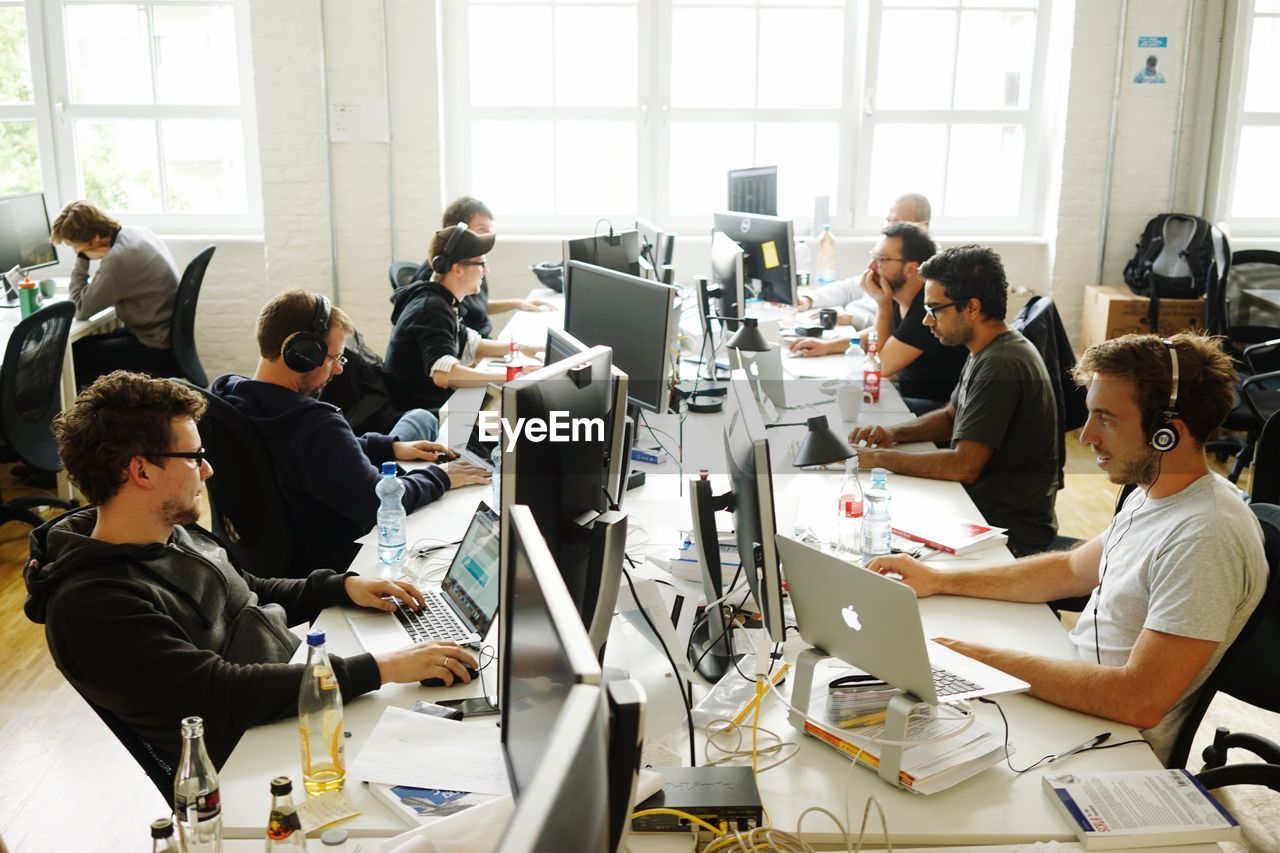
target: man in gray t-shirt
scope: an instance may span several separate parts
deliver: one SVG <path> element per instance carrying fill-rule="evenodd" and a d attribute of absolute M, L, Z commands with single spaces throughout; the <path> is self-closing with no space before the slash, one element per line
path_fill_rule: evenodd
<path fill-rule="evenodd" d="M 858 449 L 863 468 L 880 467 L 902 474 L 961 482 L 988 524 L 1008 528 L 1010 550 L 1018 557 L 1046 549 L 1057 533 L 1053 510 L 1057 475 L 1057 418 L 1051 382 L 1041 357 L 1030 342 L 1007 326 L 1007 284 L 1000 259 L 991 249 L 975 246 L 954 247 L 934 256 L 919 268 L 925 281 L 923 325 L 945 346 L 965 346 L 970 354 L 948 405 L 908 422 L 891 427 L 858 427 L 850 435 L 850 442 L 864 442 L 871 447 Z M 896 443 L 913 441 L 946 442 L 948 449 L 914 454 L 890 449 Z"/>
<path fill-rule="evenodd" d="M 1132 335 L 1099 344 L 1086 352 L 1076 369 L 1077 380 L 1088 384 L 1089 419 L 1080 436 L 1112 483 L 1137 485 L 1102 534 L 1071 551 L 1048 553 L 991 568 L 935 570 L 906 556 L 878 558 L 869 565 L 873 571 L 898 573 L 921 597 L 941 593 L 1024 602 L 1044 602 L 1089 594 L 1082 618 L 1070 634 L 1074 659 L 1056 659 L 945 638 L 944 644 L 1028 681 L 1033 695 L 1052 703 L 1137 726 L 1161 760 L 1168 762 L 1174 741 L 1198 690 L 1244 626 L 1266 590 L 1267 568 L 1259 522 L 1230 483 L 1208 470 L 1203 443 L 1232 408 L 1234 371 L 1230 360 L 1210 338 L 1180 334 L 1165 342 L 1153 336 Z"/>

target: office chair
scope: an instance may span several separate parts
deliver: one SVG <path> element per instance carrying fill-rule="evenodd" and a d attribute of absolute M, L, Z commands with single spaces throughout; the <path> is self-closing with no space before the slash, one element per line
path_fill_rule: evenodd
<path fill-rule="evenodd" d="M 253 424 L 233 406 L 213 393 L 190 382 L 182 383 L 203 395 L 209 405 L 199 427 L 202 441 L 216 474 L 206 482 L 211 506 L 213 531 L 240 568 L 260 578 L 290 577 L 293 558 L 291 524 L 267 446 Z"/>
<path fill-rule="evenodd" d="M 99 706 L 81 694 L 81 696 L 129 753 L 155 786 L 163 800 L 171 804 L 174 796 L 175 770 L 156 751 L 151 743 L 137 733 L 112 712 Z"/>
<path fill-rule="evenodd" d="M 1253 503 L 1280 504 L 1280 413 L 1273 413 L 1264 425 L 1255 444 L 1254 465 L 1250 496 Z"/>
<path fill-rule="evenodd" d="M 209 382 L 197 352 L 194 333 L 196 309 L 203 278 L 216 247 L 211 245 L 205 248 L 193 258 L 184 271 L 177 290 L 170 329 L 171 350 L 174 363 L 175 377 L 183 378 L 200 387 L 207 387 Z"/>
<path fill-rule="evenodd" d="M 1250 704 L 1280 712 L 1280 664 L 1275 653 L 1276 644 L 1280 639 L 1280 506 L 1269 504 L 1252 504 L 1251 508 L 1261 524 L 1268 571 L 1267 585 L 1263 595 L 1241 631 L 1197 693 L 1191 709 L 1177 733 L 1167 766 L 1171 768 L 1185 767 L 1193 738 L 1215 694 L 1224 692 Z M 1229 743 L 1220 750 L 1224 755 Z"/>
<path fill-rule="evenodd" d="M 419 265 L 413 262 L 395 261 L 389 265 L 388 273 L 391 286 L 393 291 L 412 283 Z"/>
<path fill-rule="evenodd" d="M 58 452 L 50 430 L 51 420 L 61 407 L 61 379 L 68 338 L 76 307 L 71 301 L 61 301 L 45 307 L 19 322 L 9 337 L 0 374 L 0 458 L 22 462 L 31 469 L 54 474 L 60 467 Z M 46 521 L 32 509 L 47 506 L 71 509 L 76 504 L 48 495 L 16 497 L 0 504 L 0 523 L 19 521 L 38 527 Z"/>

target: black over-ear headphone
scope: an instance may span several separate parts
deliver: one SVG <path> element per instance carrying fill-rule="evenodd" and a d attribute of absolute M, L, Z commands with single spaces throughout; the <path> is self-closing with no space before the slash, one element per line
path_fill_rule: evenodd
<path fill-rule="evenodd" d="M 286 365 L 295 372 L 306 373 L 321 367 L 328 355 L 328 335 L 330 320 L 330 303 L 325 295 L 315 294 L 315 309 L 309 330 L 292 334 L 286 338 L 281 348 L 281 354 Z"/>
<path fill-rule="evenodd" d="M 1148 444 L 1157 451 L 1166 452 L 1173 450 L 1179 442 L 1179 433 L 1171 422 L 1180 416 L 1177 410 L 1179 373 L 1178 359 L 1175 345 L 1168 338 L 1162 341 L 1169 353 L 1171 364 L 1171 391 L 1167 409 L 1157 412 L 1148 437 Z"/>
<path fill-rule="evenodd" d="M 431 267 L 434 272 L 440 275 L 446 274 L 454 263 L 453 252 L 462 234 L 469 230 L 466 222 L 458 222 L 449 236 L 440 254 L 435 255 L 431 260 Z"/>

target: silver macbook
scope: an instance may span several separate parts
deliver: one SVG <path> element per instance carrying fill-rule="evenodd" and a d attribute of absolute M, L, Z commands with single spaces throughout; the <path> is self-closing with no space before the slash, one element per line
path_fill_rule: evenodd
<path fill-rule="evenodd" d="M 501 441 L 501 434 L 497 442 L 489 442 L 481 440 L 481 412 L 500 412 L 501 387 L 497 385 L 488 385 L 485 390 L 485 395 L 476 414 L 466 445 L 452 448 L 459 455 L 459 459 L 484 470 L 492 472 L 493 466 L 490 458 L 493 450 Z"/>
<path fill-rule="evenodd" d="M 435 641 L 453 641 L 463 645 L 476 646 L 483 640 L 494 620 L 499 603 L 499 519 L 494 511 L 481 501 L 440 587 L 422 590 L 426 605 L 416 612 L 399 602 L 396 613 L 376 613 L 365 609 L 348 611 L 347 617 L 354 633 L 366 652 L 390 651 L 416 642 Z"/>
<path fill-rule="evenodd" d="M 925 638 L 916 595 L 908 585 L 855 565 L 785 535 L 777 535 L 776 540 L 801 636 L 806 642 L 930 704 L 1028 690 L 1028 683 Z"/>
<path fill-rule="evenodd" d="M 783 370 L 781 349 L 778 345 L 765 352 L 740 352 L 739 357 L 743 368 L 751 379 L 752 390 L 759 404 L 763 405 L 765 400 L 760 398 L 762 393 L 779 410 L 799 408 L 811 408 L 832 402 L 834 398 L 821 390 L 817 380 L 790 376 Z"/>

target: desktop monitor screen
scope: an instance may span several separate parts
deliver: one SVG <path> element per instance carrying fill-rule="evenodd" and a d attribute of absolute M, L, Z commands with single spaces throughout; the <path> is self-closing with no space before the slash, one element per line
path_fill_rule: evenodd
<path fill-rule="evenodd" d="M 551 365 L 568 357 L 586 352 L 590 348 L 563 330 L 548 327 L 544 359 L 544 365 Z"/>
<path fill-rule="evenodd" d="M 660 413 L 666 410 L 671 363 L 672 321 L 675 293 L 673 287 L 586 264 L 574 262 L 566 268 L 564 325 L 567 332 L 587 344 L 609 346 L 613 351 L 613 364 L 628 375 L 630 400 L 637 406 Z"/>
<path fill-rule="evenodd" d="M 640 276 L 640 233 L 635 230 L 616 232 L 612 235 L 595 235 L 567 240 L 563 243 L 563 256 L 566 271 L 571 260 L 594 265 L 636 276 Z"/>
<path fill-rule="evenodd" d="M 50 238 L 50 225 L 43 193 L 28 193 L 0 198 L 0 273 L 5 273 L 17 265 L 25 271 L 58 264 L 58 257 Z"/>
<path fill-rule="evenodd" d="M 744 276 L 757 296 L 767 301 L 795 305 L 796 291 L 794 264 L 795 246 L 793 220 L 771 216 L 724 212 L 714 214 L 714 227 L 739 244 L 744 254 Z"/>
<path fill-rule="evenodd" d="M 728 171 L 728 209 L 735 212 L 777 215 L 777 166 L 732 170 Z"/>
<path fill-rule="evenodd" d="M 745 316 L 744 254 L 740 245 L 719 230 L 712 232 L 711 253 L 711 288 L 719 291 L 719 304 L 716 312 L 723 316 L 736 317 Z M 725 328 L 731 331 L 737 331 L 738 321 L 725 321 Z"/>

